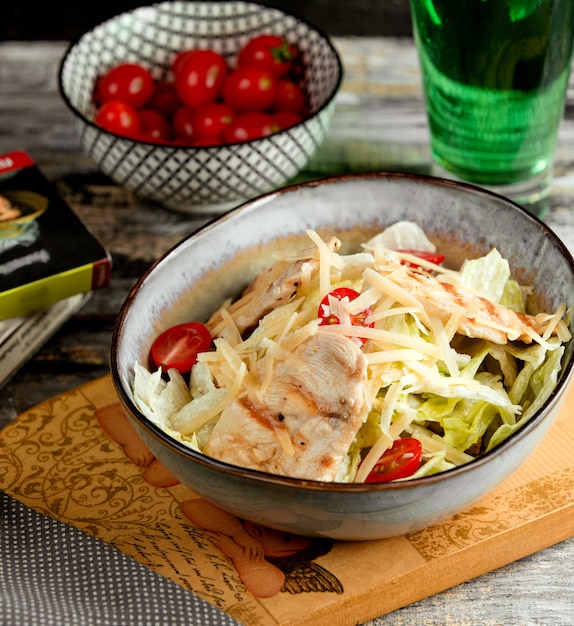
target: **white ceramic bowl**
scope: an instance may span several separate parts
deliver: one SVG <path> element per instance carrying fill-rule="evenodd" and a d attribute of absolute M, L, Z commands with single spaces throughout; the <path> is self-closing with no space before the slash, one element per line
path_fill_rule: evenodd
<path fill-rule="evenodd" d="M 118 15 L 91 29 L 71 45 L 63 58 L 59 72 L 60 93 L 72 113 L 83 147 L 103 172 L 119 184 L 166 207 L 190 213 L 218 213 L 285 184 L 305 166 L 323 141 L 334 110 L 334 99 L 342 81 L 342 65 L 338 54 L 327 36 L 310 23 L 282 11 L 252 2 L 207 2 L 178 0 L 145 6 Z M 136 62 L 148 68 L 157 80 L 168 77 L 171 62 L 179 50 L 199 47 L 211 48 L 231 60 L 251 37 L 261 33 L 272 33 L 285 37 L 300 48 L 306 68 L 305 78 L 312 113 L 299 124 L 264 138 L 228 146 L 200 147 L 167 146 L 132 140 L 103 130 L 94 124 L 92 94 L 97 77 L 118 63 Z"/>
<path fill-rule="evenodd" d="M 416 221 L 447 255 L 446 263 L 457 267 L 463 258 L 486 254 L 493 245 L 510 261 L 512 274 L 535 289 L 534 307 L 552 311 L 561 303 L 574 308 L 574 261 L 564 246 L 544 224 L 510 201 L 480 189 L 441 180 L 403 174 L 373 174 L 341 177 L 288 188 L 249 202 L 190 236 L 161 258 L 136 284 L 119 314 L 112 341 L 111 368 L 117 392 L 133 425 L 159 460 L 180 480 L 202 496 L 237 515 L 283 531 L 343 539 L 371 539 L 403 534 L 433 524 L 467 507 L 498 485 L 529 456 L 552 424 L 573 373 L 572 344 L 567 349 L 560 380 L 554 392 L 537 414 L 502 444 L 471 463 L 437 475 L 409 481 L 380 484 L 334 484 L 276 476 L 228 465 L 187 449 L 149 422 L 134 405 L 130 385 L 135 360 L 147 363 L 151 343 L 160 331 L 175 323 L 206 318 L 227 297 L 237 295 L 260 268 L 270 263 L 273 250 L 294 238 L 303 242 L 305 229 L 311 228 L 323 233 L 343 233 L 342 241 L 355 234 L 357 241 L 401 219 Z"/>

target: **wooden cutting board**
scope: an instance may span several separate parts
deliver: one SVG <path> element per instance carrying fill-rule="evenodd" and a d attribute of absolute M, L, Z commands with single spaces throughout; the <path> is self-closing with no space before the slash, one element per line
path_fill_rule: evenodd
<path fill-rule="evenodd" d="M 0 432 L 0 487 L 25 505 L 92 534 L 220 608 L 248 626 L 345 625 L 367 621 L 482 574 L 574 535 L 574 455 L 564 452 L 574 449 L 573 386 L 553 427 L 531 458 L 494 492 L 470 508 L 440 524 L 402 537 L 366 542 L 342 542 L 292 537 L 250 524 L 211 506 L 189 489 L 176 482 L 143 445 L 122 415 L 110 377 L 105 377 L 51 399 L 27 411 Z"/>

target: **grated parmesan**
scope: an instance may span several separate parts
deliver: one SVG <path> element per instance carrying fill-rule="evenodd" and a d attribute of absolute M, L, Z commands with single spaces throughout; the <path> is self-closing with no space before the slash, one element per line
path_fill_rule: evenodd
<path fill-rule="evenodd" d="M 529 385 L 533 374 L 545 365 L 549 354 L 571 338 L 568 326 L 571 314 L 563 305 L 554 313 L 543 313 L 533 317 L 533 325 L 521 324 L 519 316 L 495 317 L 481 304 L 487 297 L 463 281 L 459 272 L 434 265 L 409 253 L 389 251 L 381 242 L 387 239 L 375 237 L 363 247 L 367 251 L 347 256 L 338 255 L 340 241 L 334 237 L 327 244 L 315 231 L 306 231 L 317 251 L 279 259 L 299 264 L 296 292 L 260 317 L 258 325 L 246 338 L 236 323 L 236 315 L 257 307 L 257 293 L 249 292 L 244 301 L 224 302 L 211 329 L 215 348 L 198 356 L 197 374 L 192 374 L 189 389 L 179 374 L 169 371 L 169 381 L 162 380 L 161 371 L 150 373 L 137 363 L 134 368 L 134 399 L 142 412 L 172 435 L 193 447 L 201 447 L 195 433 L 211 424 L 236 400 L 245 396 L 262 403 L 273 380 L 275 364 L 292 356 L 297 347 L 317 333 L 344 335 L 361 345 L 368 369 L 363 425 L 357 434 L 356 443 L 364 437 L 370 442 L 361 450 L 350 448 L 336 479 L 362 483 L 380 457 L 399 436 L 415 436 L 422 442 L 424 465 L 415 473 L 416 477 L 472 461 L 473 456 L 450 445 L 440 431 L 450 424 L 437 413 L 434 433 L 424 425 L 429 416 L 420 417 L 419 408 L 431 398 L 453 411 L 472 405 L 480 408 L 485 404 L 503 427 L 516 428 L 528 406 L 537 407 L 542 400 L 530 397 Z M 348 286 L 359 292 L 358 298 L 328 298 L 324 314 L 337 316 L 339 323 L 321 326 L 317 314 L 319 303 L 334 287 Z M 507 345 L 490 344 L 484 339 L 461 339 L 461 329 L 470 327 L 507 336 Z M 293 458 L 297 447 L 280 419 L 272 428 L 283 454 Z M 437 293 L 429 302 L 428 294 L 408 287 L 424 277 L 426 289 Z M 487 356 L 496 367 L 494 373 L 476 375 Z M 401 238 L 416 236 L 418 228 L 403 224 L 398 231 Z M 464 306 L 454 298 L 448 303 L 451 288 L 469 298 Z M 526 347 L 512 342 L 519 337 L 529 337 L 533 343 Z M 266 459 L 267 451 L 252 450 L 252 457 Z M 366 311 L 365 325 L 357 325 L 355 319 Z M 503 259 L 496 253 L 491 260 Z"/>

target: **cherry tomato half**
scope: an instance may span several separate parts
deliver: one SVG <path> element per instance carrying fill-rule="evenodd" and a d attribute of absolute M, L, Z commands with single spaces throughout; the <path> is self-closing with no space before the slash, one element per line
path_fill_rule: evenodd
<path fill-rule="evenodd" d="M 159 335 L 152 344 L 151 356 L 156 367 L 163 367 L 164 369 L 175 368 L 182 374 L 189 372 L 197 361 L 197 355 L 210 349 L 211 343 L 211 334 L 205 325 L 199 322 L 189 322 L 170 327 Z"/>
<path fill-rule="evenodd" d="M 387 482 L 408 477 L 414 474 L 420 466 L 422 457 L 422 446 L 419 440 L 415 438 L 396 439 L 390 449 L 384 452 L 371 471 L 365 480 L 366 483 Z"/>
<path fill-rule="evenodd" d="M 249 41 L 245 45 L 240 51 L 238 55 L 238 65 L 257 65 L 265 67 L 272 71 L 275 76 L 280 77 L 287 75 L 290 71 L 294 62 L 298 56 L 298 51 L 296 47 L 280 36 L 269 34 L 263 34 L 254 37 Z"/>
<path fill-rule="evenodd" d="M 106 130 L 126 137 L 137 138 L 141 131 L 141 125 L 137 110 L 127 103 L 120 101 L 110 101 L 102 105 L 95 115 L 94 122 Z"/>
<path fill-rule="evenodd" d="M 439 265 L 445 260 L 445 256 L 436 252 L 418 250 L 406 249 L 395 250 L 398 252 L 407 253 L 422 259 L 428 262 L 434 264 Z"/>
<path fill-rule="evenodd" d="M 123 63 L 111 69 L 96 82 L 95 99 L 97 105 L 112 101 L 122 101 L 136 108 L 144 106 L 151 98 L 154 92 L 154 81 L 150 72 L 142 66 L 132 63 Z"/>
<path fill-rule="evenodd" d="M 214 51 L 205 49 L 198 49 L 183 58 L 175 78 L 176 91 L 181 101 L 187 106 L 194 109 L 207 102 L 216 100 L 219 96 L 228 71 L 227 64 L 224 58 Z"/>
<path fill-rule="evenodd" d="M 265 111 L 271 107 L 275 96 L 277 79 L 270 70 L 259 66 L 240 66 L 228 75 L 222 88 L 223 101 L 238 113 L 257 111 Z"/>
<path fill-rule="evenodd" d="M 320 320 L 320 325 L 341 324 L 339 308 L 336 303 L 340 301 L 342 305 L 357 298 L 360 294 L 355 290 L 345 287 L 341 287 L 330 292 L 321 300 L 318 310 L 318 316 Z M 352 325 L 360 326 L 373 327 L 374 323 L 366 323 L 366 319 L 372 314 L 372 310 L 368 308 L 356 315 L 350 315 L 349 320 Z M 358 338 L 363 343 L 367 340 L 363 338 Z"/>

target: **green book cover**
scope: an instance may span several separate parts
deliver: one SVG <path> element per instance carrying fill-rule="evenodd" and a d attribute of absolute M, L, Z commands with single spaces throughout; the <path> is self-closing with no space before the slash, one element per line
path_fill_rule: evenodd
<path fill-rule="evenodd" d="M 18 151 L 0 156 L 0 320 L 27 315 L 47 307 L 63 299 L 79 293 L 84 293 L 106 286 L 111 280 L 111 259 L 109 254 L 58 193 L 54 186 L 49 182 L 26 152 Z"/>

